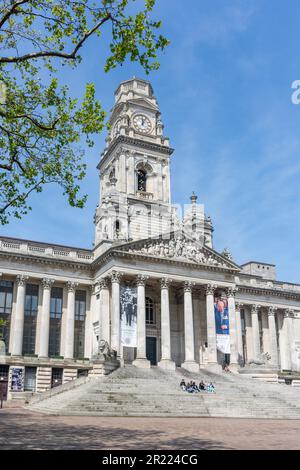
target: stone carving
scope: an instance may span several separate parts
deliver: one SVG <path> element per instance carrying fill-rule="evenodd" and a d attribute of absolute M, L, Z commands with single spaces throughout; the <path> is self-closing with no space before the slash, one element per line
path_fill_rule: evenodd
<path fill-rule="evenodd" d="M 111 280 L 112 284 L 113 282 L 120 283 L 121 279 L 121 277 L 124 275 L 122 274 L 124 273 L 113 270 L 110 275 Z"/>
<path fill-rule="evenodd" d="M 208 284 L 206 287 L 206 295 L 213 295 L 215 291 L 217 288 L 217 286 L 213 284 Z"/>
<path fill-rule="evenodd" d="M 290 309 L 286 309 L 285 311 L 284 309 L 284 317 L 287 318 L 293 318 L 294 316 L 294 310 Z"/>
<path fill-rule="evenodd" d="M 197 246 L 195 242 L 186 239 L 182 236 L 180 236 L 166 240 L 161 239 L 156 241 L 146 242 L 141 248 L 129 248 L 129 253 L 150 255 L 159 257 L 189 260 L 198 263 L 221 267 L 229 267 L 228 263 L 219 256 L 212 253 L 206 252 Z"/>
<path fill-rule="evenodd" d="M 141 274 L 138 274 L 136 280 L 137 286 L 145 286 L 146 282 L 149 277 L 149 276 Z"/>
<path fill-rule="evenodd" d="M 277 310 L 277 308 L 273 306 L 269 306 L 268 311 L 268 315 L 270 316 L 274 316 L 276 314 Z"/>
<path fill-rule="evenodd" d="M 67 288 L 68 292 L 72 292 L 74 293 L 79 284 L 75 282 L 71 281 L 68 281 L 67 284 Z"/>
<path fill-rule="evenodd" d="M 163 277 L 165 278 L 162 278 L 160 282 L 161 282 L 161 289 L 165 289 L 164 288 L 166 289 L 169 288 L 169 284 L 173 281 L 171 279 L 167 278 Z"/>
<path fill-rule="evenodd" d="M 194 284 L 196 283 L 188 281 L 184 281 L 184 285 L 183 286 L 184 292 L 192 292 L 192 288 L 196 285 Z"/>
<path fill-rule="evenodd" d="M 259 355 L 255 358 L 251 359 L 247 362 L 247 364 L 254 367 L 258 366 L 262 366 L 264 367 L 268 366 L 269 362 L 271 359 L 271 355 L 267 352 Z"/>
<path fill-rule="evenodd" d="M 230 261 L 234 260 L 233 259 L 233 258 L 230 252 L 226 247 L 222 252 L 221 255 Z"/>
<path fill-rule="evenodd" d="M 29 276 L 19 275 L 17 275 L 17 283 L 19 286 L 23 286 L 27 283 L 26 282 L 29 278 Z"/>
<path fill-rule="evenodd" d="M 236 294 L 238 290 L 236 287 L 232 288 L 233 287 L 229 287 L 228 289 L 227 287 L 227 297 L 235 297 Z"/>
<path fill-rule="evenodd" d="M 52 285 L 54 282 L 54 280 L 52 279 L 46 278 L 45 277 L 42 281 L 43 288 L 46 289 L 51 289 Z"/>
<path fill-rule="evenodd" d="M 117 352 L 110 347 L 107 341 L 102 339 L 98 341 L 98 350 L 95 359 L 106 361 L 112 360 L 116 360 L 117 356 Z"/>

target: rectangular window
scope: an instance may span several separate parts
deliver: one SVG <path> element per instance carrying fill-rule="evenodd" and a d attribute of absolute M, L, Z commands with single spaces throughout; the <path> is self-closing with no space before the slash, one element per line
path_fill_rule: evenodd
<path fill-rule="evenodd" d="M 38 299 L 39 285 L 28 284 L 26 285 L 25 306 L 25 316 L 31 317 L 35 317 L 37 316 L 38 306 Z"/>
<path fill-rule="evenodd" d="M 10 315 L 12 310 L 12 306 L 13 286 L 13 282 L 5 281 L 0 281 L 0 315 Z"/>
<path fill-rule="evenodd" d="M 8 351 L 9 344 L 10 328 L 11 318 L 13 298 L 13 282 L 9 281 L 5 281 L 1 280 L 0 283 L 0 318 L 5 321 L 5 325 L 1 328 L 1 332 L 3 337 L 3 341 L 5 342 L 5 349 L 7 353 Z"/>
<path fill-rule="evenodd" d="M 63 289 L 61 288 L 55 287 L 51 289 L 50 310 L 50 321 L 49 344 L 49 356 L 59 356 L 60 354 L 61 325 L 62 312 L 63 308 Z"/>
<path fill-rule="evenodd" d="M 85 320 L 86 308 L 86 292 L 84 291 L 76 291 L 75 298 L 75 320 L 83 321 Z"/>
<path fill-rule="evenodd" d="M 32 355 L 35 353 L 35 349 L 36 327 L 36 323 L 35 319 L 31 319 L 29 321 L 26 318 L 24 322 L 23 341 L 23 355 Z"/>
<path fill-rule="evenodd" d="M 61 319 L 62 315 L 63 295 L 63 289 L 61 288 L 55 287 L 51 289 L 50 314 L 50 318 L 57 319 Z"/>
<path fill-rule="evenodd" d="M 74 342 L 74 358 L 84 357 L 84 351 L 85 329 L 86 305 L 86 291 L 76 291 L 75 298 L 75 319 Z"/>
<path fill-rule="evenodd" d="M 146 324 L 150 325 L 154 325 L 155 324 L 154 305 L 152 298 L 146 297 L 145 307 L 146 309 Z"/>

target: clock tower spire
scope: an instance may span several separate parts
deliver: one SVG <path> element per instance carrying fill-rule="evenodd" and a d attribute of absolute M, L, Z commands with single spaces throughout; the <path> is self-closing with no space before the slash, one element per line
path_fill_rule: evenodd
<path fill-rule="evenodd" d="M 171 206 L 170 181 L 170 158 L 173 151 L 169 145 L 169 140 L 163 133 L 164 129 L 158 104 L 151 85 L 148 81 L 136 78 L 121 82 L 115 93 L 115 103 L 112 109 L 109 121 L 110 127 L 106 141 L 106 148 L 102 154 L 98 168 L 100 172 L 100 198 L 95 215 L 96 234 L 95 245 L 127 241 L 148 238 L 167 232 L 173 227 L 175 219 L 174 211 Z"/>

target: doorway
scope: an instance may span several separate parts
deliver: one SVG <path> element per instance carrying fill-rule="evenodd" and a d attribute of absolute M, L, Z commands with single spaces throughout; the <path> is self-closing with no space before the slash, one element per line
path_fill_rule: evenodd
<path fill-rule="evenodd" d="M 0 365 L 0 400 L 2 401 L 7 400 L 8 382 L 9 370 L 9 366 L 4 365 Z"/>
<path fill-rule="evenodd" d="M 157 365 L 157 338 L 155 337 L 146 337 L 146 358 L 150 361 L 151 365 Z"/>
<path fill-rule="evenodd" d="M 28 391 L 35 392 L 36 386 L 36 367 L 25 367 L 25 372 L 24 387 L 24 391 Z"/>

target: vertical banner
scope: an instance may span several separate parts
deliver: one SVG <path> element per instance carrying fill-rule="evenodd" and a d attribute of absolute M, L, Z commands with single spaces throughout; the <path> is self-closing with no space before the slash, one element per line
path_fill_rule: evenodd
<path fill-rule="evenodd" d="M 225 354 L 230 354 L 230 342 L 229 319 L 229 314 L 228 303 L 227 299 L 222 297 L 217 297 L 219 298 L 215 298 L 214 307 L 215 314 L 216 334 L 217 349 L 221 352 Z"/>
<path fill-rule="evenodd" d="M 11 390 L 14 391 L 23 391 L 23 378 L 24 370 L 25 369 L 21 368 L 14 367 L 13 369 L 12 367 L 11 384 Z"/>
<path fill-rule="evenodd" d="M 120 291 L 120 303 L 121 325 L 121 345 L 128 347 L 137 347 L 137 288 L 128 286 L 121 286 Z"/>

